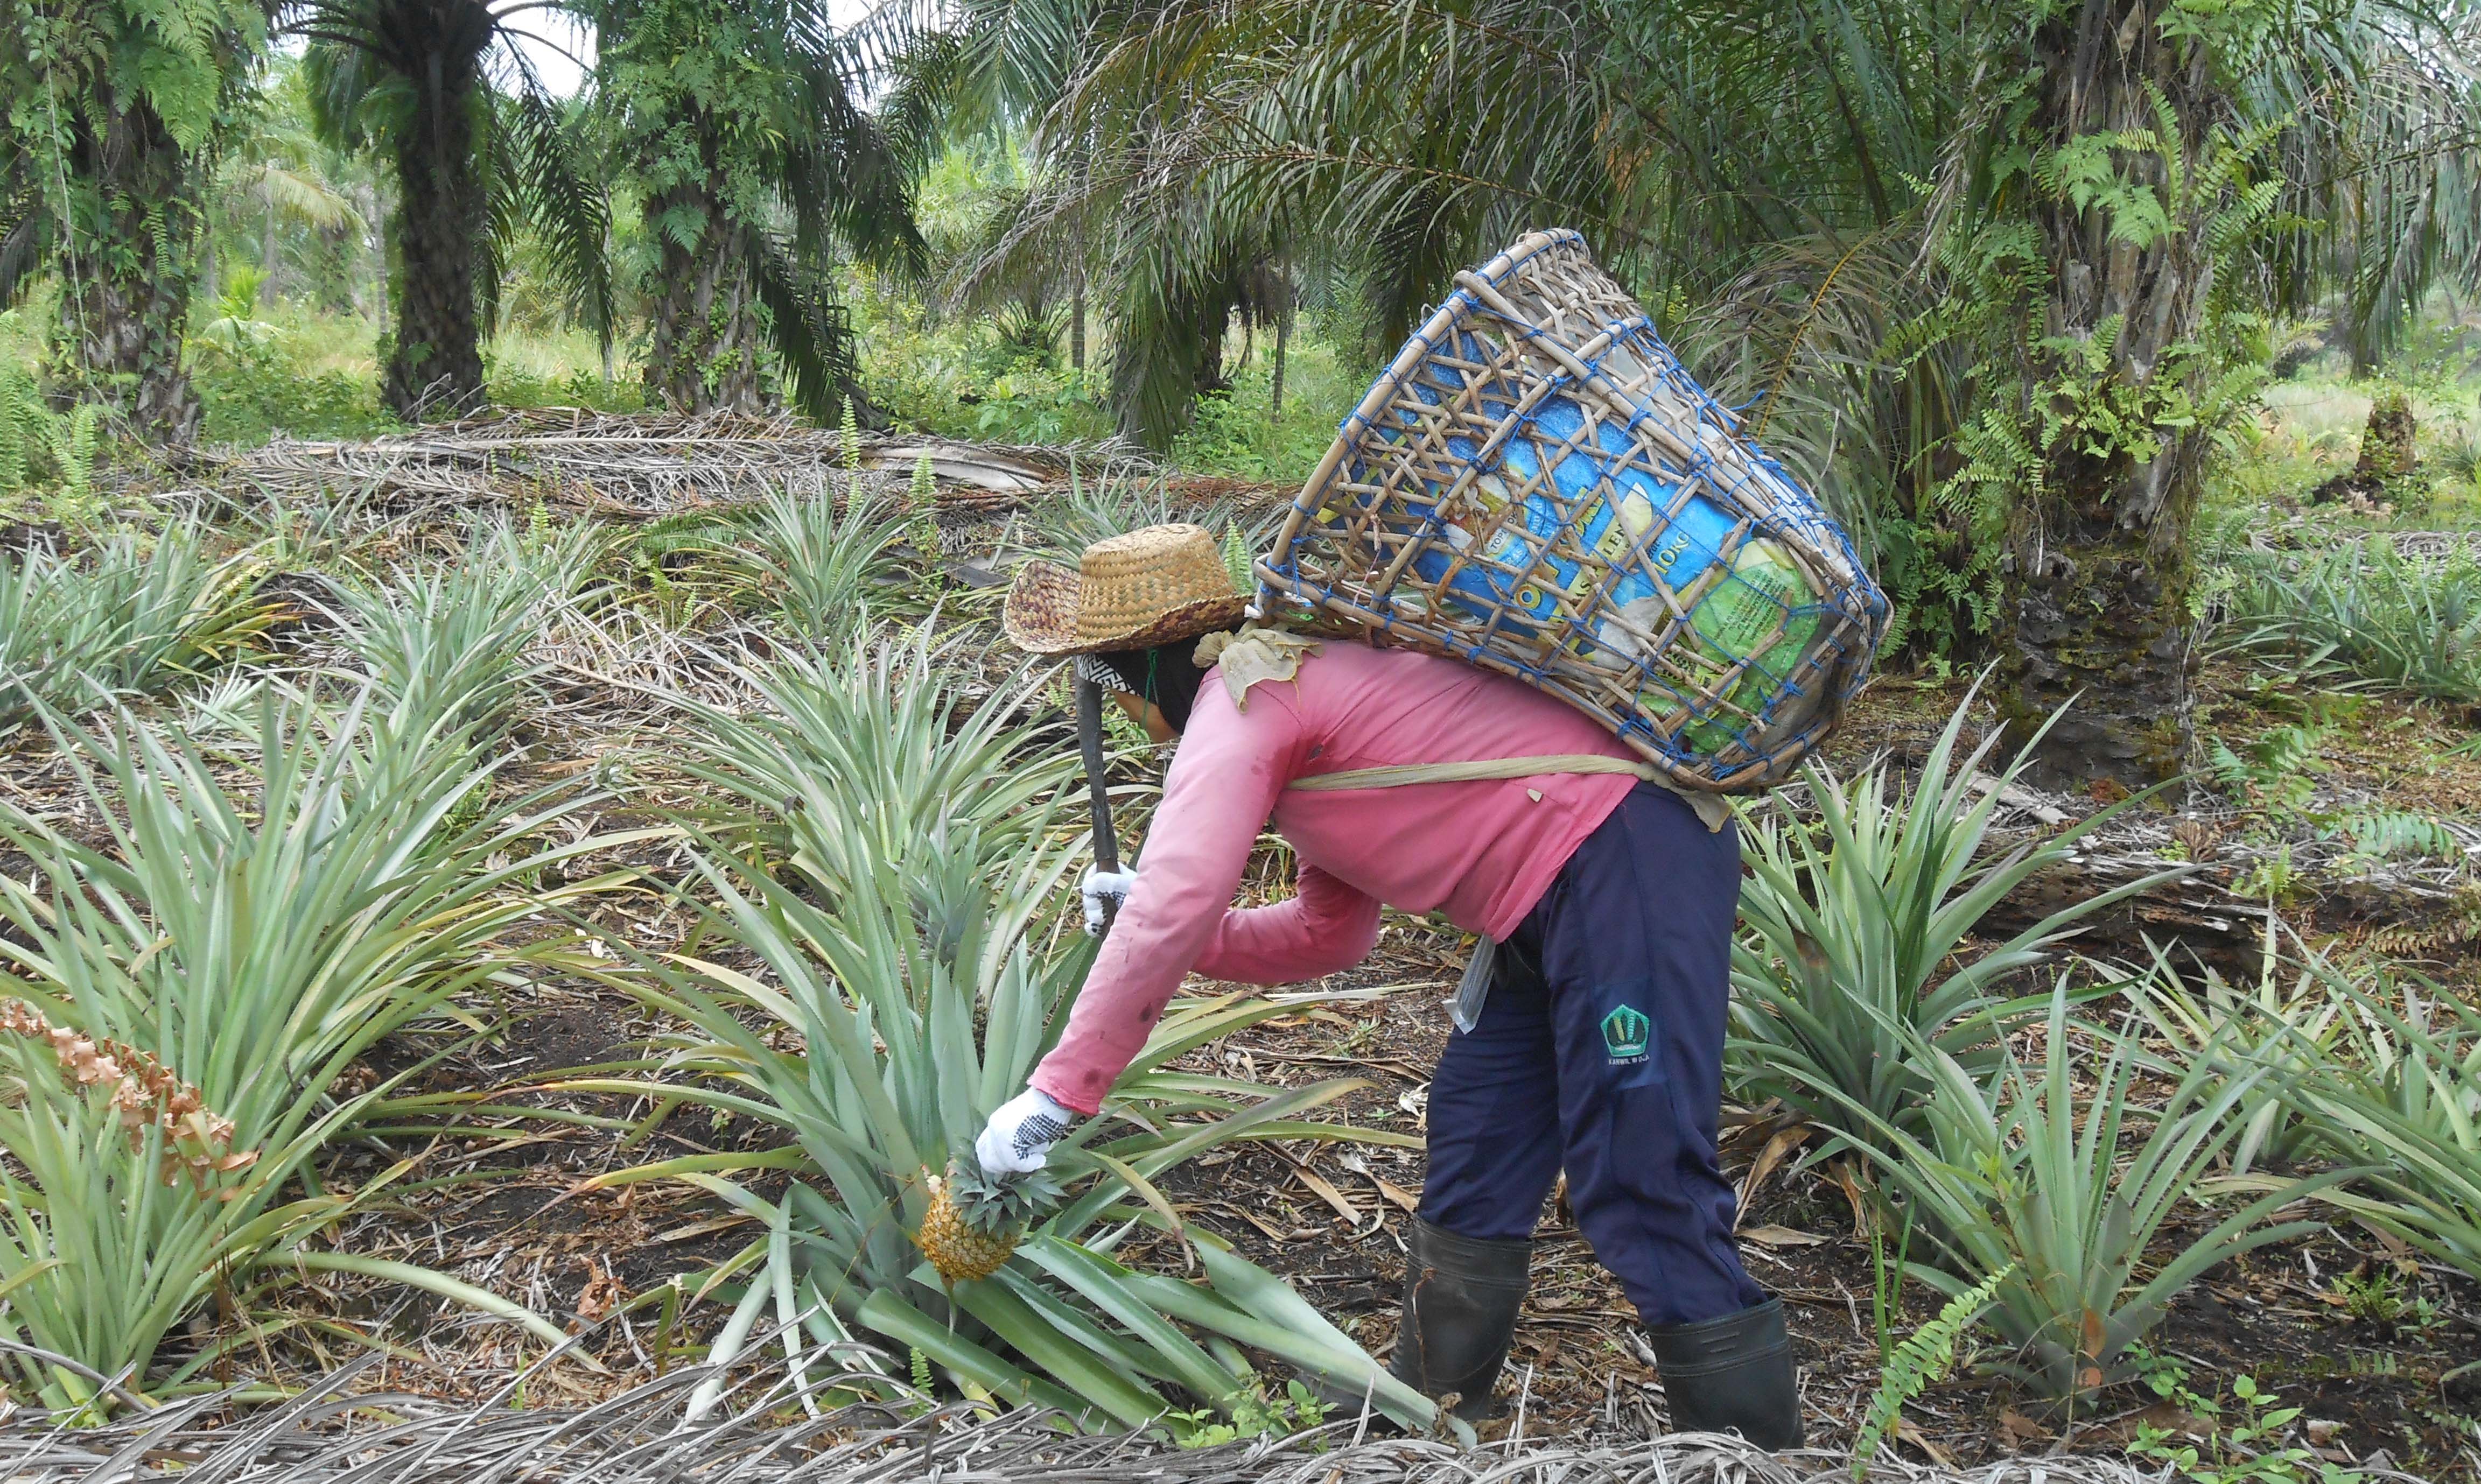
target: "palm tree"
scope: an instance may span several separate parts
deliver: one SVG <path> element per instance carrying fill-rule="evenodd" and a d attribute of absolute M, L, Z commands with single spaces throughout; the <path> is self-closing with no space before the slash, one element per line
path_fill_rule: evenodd
<path fill-rule="evenodd" d="M 2428 286 L 2445 281 L 2470 291 L 2481 255 L 2481 180 L 2477 180 L 2472 93 L 2476 57 L 2481 57 L 2481 13 L 2465 6 L 2422 25 L 2380 25 L 2382 43 L 2366 46 L 2356 88 L 2336 104 L 2305 108 L 2279 146 L 2280 173 L 2287 182 L 2285 208 L 2298 219 L 2276 257 L 2278 291 L 2286 307 L 2303 308 L 2321 291 L 2336 290 L 2334 322 L 2358 372 L 2367 373 L 2396 348 Z"/>
<path fill-rule="evenodd" d="M 342 161 L 337 151 L 318 140 L 312 131 L 304 67 L 299 62 L 279 61 L 235 127 L 221 163 L 216 195 L 222 199 L 218 225 L 223 238 L 257 236 L 258 281 L 263 305 L 273 305 L 280 267 L 280 229 L 288 227 L 308 233 L 314 241 L 364 236 L 369 226 L 347 183 L 332 172 Z M 210 271 L 207 292 L 215 294 Z"/>
<path fill-rule="evenodd" d="M 1589 128 L 1602 89 L 1588 66 L 1606 28 L 1587 4 L 1503 0 L 1450 6 L 1191 3 L 1055 3 L 966 5 L 947 68 L 960 90 L 1004 97 L 1031 120 L 1039 171 L 1016 221 L 986 260 L 994 271 L 1070 232 L 1094 245 L 1093 279 L 1114 328 L 1113 397 L 1124 434 L 1159 446 L 1185 422 L 1193 397 L 1221 384 L 1221 342 L 1234 312 L 1278 326 L 1300 278 L 1350 280 L 1370 311 L 1371 343 L 1399 340 L 1480 239 L 1504 234 L 1555 199 L 1554 218 L 1598 221 L 1609 181 Z M 1073 38 L 1073 66 L 1056 60 Z"/>
<path fill-rule="evenodd" d="M 1107 221 L 1124 367 L 1148 378 L 1122 406 L 1133 433 L 1161 428 L 1141 399 L 1186 396 L 1178 366 L 1214 318 L 1212 301 L 1243 253 L 1267 245 L 1357 283 L 1378 344 L 1391 345 L 1460 269 L 1532 225 L 1575 224 L 1646 294 L 1729 400 L 1760 399 L 1754 422 L 1804 458 L 1890 567 L 1914 632 L 1955 647 L 1995 646 L 2014 661 L 2013 709 L 2029 718 L 2083 689 L 2077 717 L 2049 733 L 2048 751 L 2081 768 L 2138 774 L 2176 765 L 2185 741 L 2187 522 L 2216 426 L 2242 406 L 2222 327 L 2232 316 L 2302 301 L 2348 276 L 2372 335 L 2432 276 L 2472 268 L 2471 191 L 2450 196 L 2472 137 L 2462 10 L 2416 0 L 2308 0 L 2294 7 L 2205 9 L 2160 0 L 2042 0 L 2021 8 L 1895 0 L 1172 0 L 1139 10 L 1058 0 L 1026 8 L 1080 50 L 1033 126 L 1038 164 L 1016 231 L 1030 237 L 1063 220 Z M 956 48 L 993 58 L 1020 56 L 1018 7 L 993 3 Z"/>
<path fill-rule="evenodd" d="M 523 13 L 558 9 L 554 0 L 300 0 L 285 10 L 286 30 L 313 41 L 308 57 L 314 120 L 323 135 L 343 145 L 380 151 L 395 175 L 393 327 L 382 372 L 382 401 L 405 419 L 470 410 L 484 398 L 480 331 L 496 300 L 500 251 L 518 230 L 531 225 L 553 270 L 568 282 L 580 314 L 609 341 L 608 201 L 577 167 L 578 130 L 547 95 L 514 41 Z"/>
<path fill-rule="evenodd" d="M 62 276 L 62 361 L 52 369 L 63 394 L 113 407 L 147 436 L 185 442 L 196 430 L 200 408 L 180 361 L 204 212 L 199 198 L 214 149 L 263 50 L 265 16 L 252 0 L 72 0 L 68 3 L 0 2 L 0 304 L 46 267 Z"/>
<path fill-rule="evenodd" d="M 1984 409 L 1986 464 L 2007 478 L 2004 603 L 1996 628 L 2016 680 L 2005 709 L 2025 727 L 2083 695 L 2044 742 L 2052 763 L 2137 781 L 2171 775 L 2190 755 L 2190 524 L 2215 434 L 2247 406 L 2216 344 L 2216 320 L 2234 312 L 2259 316 L 2325 290 L 2331 270 L 2367 252 L 2366 228 L 2331 233 L 2328 252 L 2285 273 L 2271 228 L 2285 219 L 2333 221 L 2368 184 L 2333 146 L 2402 115 L 2401 74 L 2471 54 L 2462 13 L 2353 0 L 2201 18 L 2173 0 L 2090 0 L 2044 9 L 1998 54 L 2035 66 L 2020 122 L 1996 133 L 2028 145 L 2029 171 L 1982 147 L 1952 172 L 1965 200 L 1958 222 L 1983 239 L 2029 220 L 2039 254 L 2000 250 L 2024 287 L 2032 332 L 2017 404 Z M 2460 245 L 2412 259 L 2390 252 L 2390 279 L 2416 297 L 2441 273 L 2471 273 L 2474 204 L 2431 194 L 2457 181 L 2474 135 L 2469 88 L 2428 92 L 2430 137 L 2408 141 L 2384 169 L 2428 188 L 2382 212 L 2388 233 Z M 2361 338 L 2381 337 L 2403 307 L 2362 300 L 2350 318 Z M 1966 119 L 1966 132 L 1998 119 L 1987 105 Z M 2314 162 L 2308 173 L 2288 175 L 2285 158 Z"/>
<path fill-rule="evenodd" d="M 772 401 L 770 368 L 811 416 L 829 419 L 847 399 L 862 404 L 849 328 L 823 272 L 831 248 L 907 273 L 921 271 L 926 251 L 913 219 L 908 164 L 880 122 L 858 103 L 868 55 L 811 0 L 609 0 L 597 13 L 602 39 L 600 100 L 614 121 L 660 256 L 652 279 L 653 341 L 643 375 L 649 397 L 685 411 L 757 410 Z"/>

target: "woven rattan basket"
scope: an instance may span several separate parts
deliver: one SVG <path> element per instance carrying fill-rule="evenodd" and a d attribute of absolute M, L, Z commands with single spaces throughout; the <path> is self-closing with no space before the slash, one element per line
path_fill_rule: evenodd
<path fill-rule="evenodd" d="M 1841 531 L 1682 368 L 1638 304 L 1594 263 L 1575 231 L 1532 233 L 1476 272 L 1467 273 L 1350 415 L 1257 570 L 1261 609 L 1276 620 L 1449 656 L 1523 680 L 1593 716 L 1685 787 L 1739 792 L 1776 782 L 1831 728 L 1865 680 L 1889 610 Z"/>

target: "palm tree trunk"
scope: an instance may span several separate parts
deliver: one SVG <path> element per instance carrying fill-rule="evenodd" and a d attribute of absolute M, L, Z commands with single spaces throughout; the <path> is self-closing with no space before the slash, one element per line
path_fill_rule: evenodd
<path fill-rule="evenodd" d="M 2121 439 L 2100 456 L 2065 436 L 2045 452 L 2040 491 L 2011 512 L 2003 639 L 2013 669 L 2011 718 L 2028 730 L 2071 699 L 2076 703 L 2045 739 L 2045 760 L 2059 771 L 2136 782 L 2167 776 L 2181 768 L 2192 743 L 2190 680 L 2195 666 L 2186 611 L 2194 566 L 2187 537 L 2207 440 L 2196 430 L 2156 425 L 2146 439 Z M 2101 380 L 2147 399 L 2155 376 L 2195 377 L 2200 358 L 2164 352 L 2198 335 L 2215 268 L 2203 213 L 2174 204 L 2175 227 L 2141 248 L 2113 234 L 2110 214 L 2054 199 L 2037 210 L 2051 274 L 2044 335 L 2110 344 Z M 2195 162 L 2216 99 L 2203 46 L 2181 55 L 2160 37 L 2161 0 L 2090 0 L 2041 26 L 2034 43 L 2046 70 L 2036 123 L 2053 145 L 2101 131 L 2152 129 L 2156 88 L 2181 119 L 2181 157 Z M 2080 353 L 2038 354 L 2034 396 L 2052 396 L 2063 383 L 2089 378 Z M 2161 183 L 2161 159 L 2141 151 L 2115 151 L 2128 179 Z"/>
<path fill-rule="evenodd" d="M 1082 262 L 1076 268 L 1073 280 L 1070 335 L 1071 368 L 1082 378 L 1086 368 L 1086 321 L 1087 317 L 1085 273 Z"/>
<path fill-rule="evenodd" d="M 650 220 L 684 210 L 702 214 L 705 223 L 693 250 L 663 237 L 651 350 L 642 374 L 648 400 L 689 414 L 724 410 L 762 414 L 773 406 L 757 359 L 761 341 L 747 268 L 735 246 L 721 201 L 699 180 L 669 188 L 648 203 Z"/>
<path fill-rule="evenodd" d="M 1272 355 L 1270 400 L 1270 421 L 1280 419 L 1284 398 L 1289 344 L 1293 319 L 1293 307 L 1289 276 L 1278 278 L 1282 288 L 1282 299 L 1277 319 Z"/>
<path fill-rule="evenodd" d="M 80 181 L 93 181 L 100 199 L 102 252 L 70 252 L 65 262 L 61 307 L 64 357 L 55 374 L 65 396 L 111 404 L 145 438 L 182 444 L 195 437 L 201 408 L 180 361 L 188 310 L 196 287 L 202 215 L 193 162 L 148 105 L 142 103 L 105 116 L 101 136 L 81 133 L 69 172 Z"/>
<path fill-rule="evenodd" d="M 262 227 L 261 278 L 259 289 L 259 302 L 262 308 L 272 308 L 276 300 L 275 278 L 277 260 L 276 215 L 272 198 L 268 203 Z"/>
<path fill-rule="evenodd" d="M 1192 381 L 1193 396 L 1202 396 L 1226 390 L 1229 383 L 1224 371 L 1223 352 L 1232 312 L 1233 295 L 1219 286 L 1200 294 L 1193 302 L 1195 319 L 1191 334 L 1195 337 L 1196 354 Z"/>
<path fill-rule="evenodd" d="M 398 139 L 395 167 L 401 195 L 393 221 L 400 263 L 394 341 L 384 372 L 382 398 L 392 412 L 410 421 L 426 416 L 463 414 L 483 403 L 484 387 L 475 299 L 477 262 L 485 222 L 486 198 L 476 169 L 471 95 L 477 80 L 469 69 L 457 78 L 434 66 L 428 108 Z"/>

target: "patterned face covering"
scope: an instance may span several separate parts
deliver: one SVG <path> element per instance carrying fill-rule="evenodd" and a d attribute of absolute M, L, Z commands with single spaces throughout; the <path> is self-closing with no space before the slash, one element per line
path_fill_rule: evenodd
<path fill-rule="evenodd" d="M 1096 655 L 1084 654 L 1075 657 L 1075 674 L 1080 681 L 1092 683 L 1107 691 L 1135 693 L 1128 681 L 1110 665 L 1102 662 Z"/>
<path fill-rule="evenodd" d="M 1098 680 L 1106 688 L 1129 693 L 1152 705 L 1175 734 L 1185 730 L 1204 672 L 1192 661 L 1195 639 L 1185 638 L 1169 644 L 1136 650 L 1105 651 L 1089 657 L 1094 663 L 1096 675 L 1115 678 Z"/>

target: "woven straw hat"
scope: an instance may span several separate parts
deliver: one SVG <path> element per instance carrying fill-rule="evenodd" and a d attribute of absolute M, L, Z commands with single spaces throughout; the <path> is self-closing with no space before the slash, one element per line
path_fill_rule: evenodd
<path fill-rule="evenodd" d="M 1072 654 L 1147 648 L 1237 625 L 1250 599 L 1235 591 L 1215 541 L 1205 529 L 1186 523 L 1146 527 L 1094 543 L 1083 552 L 1077 572 L 1048 561 L 1029 560 L 1019 569 L 1004 609 L 1003 625 L 1011 641 L 1034 654 Z"/>

